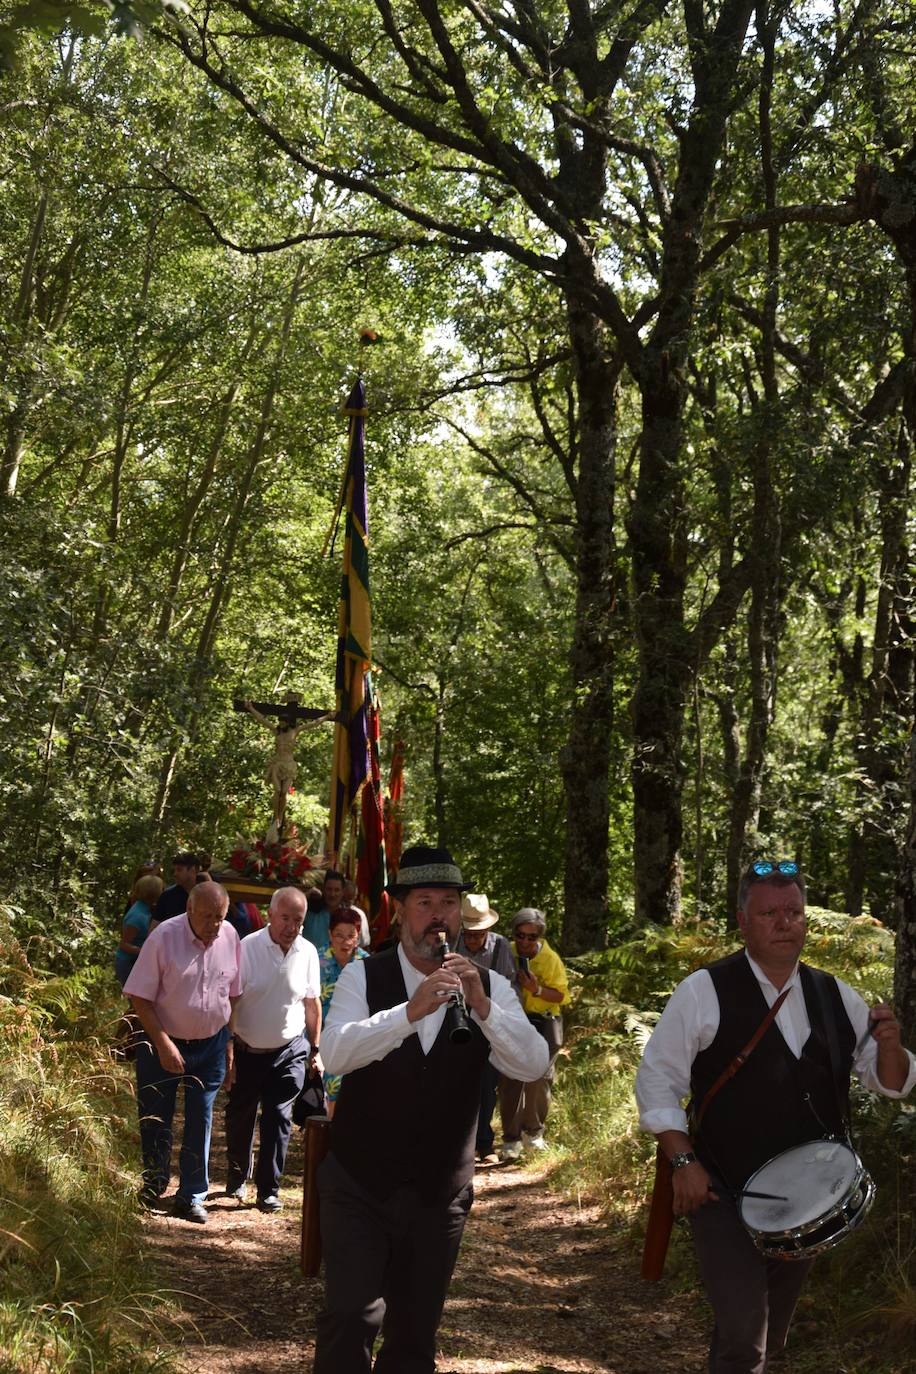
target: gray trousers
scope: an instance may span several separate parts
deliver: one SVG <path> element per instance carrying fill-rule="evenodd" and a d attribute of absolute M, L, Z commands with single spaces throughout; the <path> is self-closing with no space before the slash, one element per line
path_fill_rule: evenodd
<path fill-rule="evenodd" d="M 734 1201 L 720 1193 L 720 1201 L 703 1204 L 689 1219 L 706 1295 L 714 1312 L 714 1324 L 709 1357 L 709 1374 L 766 1374 L 776 1356 L 783 1350 L 796 1304 L 813 1260 L 770 1260 L 757 1249 L 740 1220 Z"/>
<path fill-rule="evenodd" d="M 499 1083 L 499 1103 L 503 1138 L 505 1142 L 518 1141 L 524 1132 L 530 1136 L 540 1135 L 543 1131 L 549 1108 L 556 1058 L 563 1041 L 563 1025 L 561 1016 L 528 1017 L 547 1042 L 550 1054 L 548 1067 L 544 1076 L 535 1082 L 525 1083 L 501 1076 Z"/>

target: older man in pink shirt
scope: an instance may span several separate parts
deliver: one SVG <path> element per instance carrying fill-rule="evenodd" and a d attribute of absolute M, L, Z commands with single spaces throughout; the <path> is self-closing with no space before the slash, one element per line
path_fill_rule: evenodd
<path fill-rule="evenodd" d="M 124 986 L 149 1040 L 138 1047 L 136 1066 L 144 1183 L 139 1197 L 148 1204 L 164 1194 L 170 1178 L 173 1118 L 179 1082 L 184 1084 L 184 1127 L 179 1162 L 179 1188 L 174 1200 L 174 1214 L 189 1221 L 206 1222 L 204 1205 L 208 1192 L 208 1162 L 213 1104 L 232 1053 L 228 1027 L 233 1002 L 240 992 L 240 939 L 226 919 L 230 897 L 221 885 L 209 881 L 190 890 L 186 914 L 165 922 L 150 933 Z"/>

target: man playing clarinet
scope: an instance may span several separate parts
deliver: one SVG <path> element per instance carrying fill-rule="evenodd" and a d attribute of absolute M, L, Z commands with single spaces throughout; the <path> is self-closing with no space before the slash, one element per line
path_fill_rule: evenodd
<path fill-rule="evenodd" d="M 318 1171 L 321 1231 L 326 1277 L 326 1304 L 318 1319 L 314 1374 L 429 1374 L 435 1369 L 436 1335 L 471 1201 L 475 1137 L 482 1076 L 487 1062 L 516 1079 L 535 1082 L 547 1068 L 547 1046 L 526 1018 L 508 980 L 451 951 L 442 956 L 442 943 L 455 944 L 461 924 L 461 893 L 469 887 L 447 850 L 418 846 L 405 849 L 397 875 L 389 887 L 400 916 L 400 945 L 347 967 L 338 979 L 322 1039 L 323 1058 L 328 1073 L 345 1075 L 331 1129 L 330 1152 Z M 381 1344 L 373 1366 L 373 1346 L 380 1331 Z"/>

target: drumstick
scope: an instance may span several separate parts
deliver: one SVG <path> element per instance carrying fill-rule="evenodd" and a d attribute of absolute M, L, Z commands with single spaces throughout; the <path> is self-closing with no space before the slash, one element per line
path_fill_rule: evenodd
<path fill-rule="evenodd" d="M 858 1057 L 864 1049 L 878 1022 L 872 1019 L 871 1015 L 869 1014 L 867 1025 L 865 1032 L 856 1046 L 854 1054 L 854 1058 Z"/>
<path fill-rule="evenodd" d="M 728 1190 L 730 1196 L 734 1198 L 747 1198 L 761 1200 L 788 1201 L 789 1199 L 785 1196 L 746 1190 Z"/>

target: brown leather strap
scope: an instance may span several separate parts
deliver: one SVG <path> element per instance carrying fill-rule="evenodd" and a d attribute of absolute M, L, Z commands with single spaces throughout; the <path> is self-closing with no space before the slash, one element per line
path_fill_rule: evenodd
<path fill-rule="evenodd" d="M 640 1273 L 641 1278 L 653 1281 L 661 1279 L 674 1221 L 672 1173 L 669 1160 L 658 1146 L 656 1153 L 655 1174 Z"/>
<path fill-rule="evenodd" d="M 712 1100 L 723 1086 L 739 1071 L 774 1020 L 791 989 L 786 987 L 779 995 L 760 1024 L 752 1037 L 710 1087 L 704 1096 L 694 1121 L 694 1132 L 699 1131 L 704 1113 Z"/>

